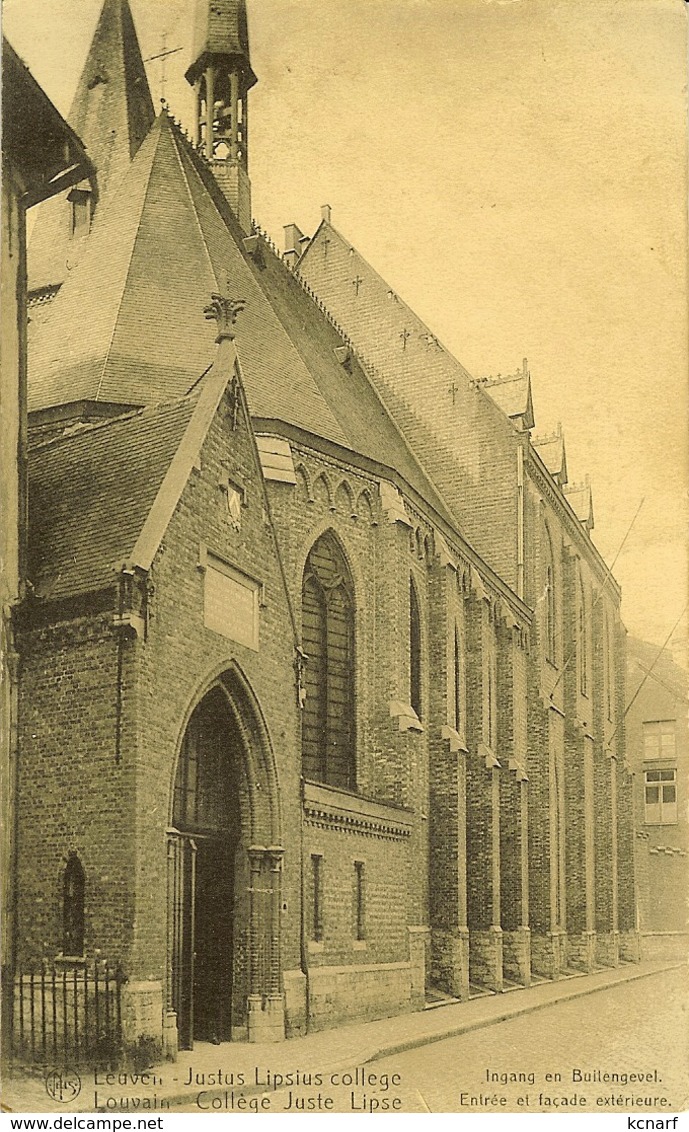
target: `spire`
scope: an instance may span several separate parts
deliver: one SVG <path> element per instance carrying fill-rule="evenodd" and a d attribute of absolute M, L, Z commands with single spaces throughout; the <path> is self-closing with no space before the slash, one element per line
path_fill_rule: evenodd
<path fill-rule="evenodd" d="M 128 0 L 104 0 L 102 11 L 80 79 L 68 118 L 70 124 L 82 140 L 97 171 L 95 186 L 84 183 L 66 197 L 57 198 L 38 218 L 31 242 L 29 262 L 29 289 L 60 285 L 79 256 L 83 236 L 88 235 L 93 214 L 99 202 L 124 174 L 155 120 L 154 108 Z"/>
<path fill-rule="evenodd" d="M 128 0 L 105 0 L 99 21 L 69 115 L 70 124 L 83 139 L 98 170 L 100 194 L 125 171 L 147 134 L 155 117 L 152 100 L 134 24 Z"/>
<path fill-rule="evenodd" d="M 193 86 L 196 97 L 196 145 L 212 164 L 216 178 L 245 232 L 251 231 L 251 193 L 248 172 L 248 91 L 257 81 L 250 63 L 246 0 L 197 0 L 193 61 L 186 74 L 187 81 Z"/>

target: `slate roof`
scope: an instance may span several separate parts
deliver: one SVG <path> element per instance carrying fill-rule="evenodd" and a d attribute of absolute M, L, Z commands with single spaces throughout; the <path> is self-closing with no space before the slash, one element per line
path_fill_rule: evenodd
<path fill-rule="evenodd" d="M 594 526 L 593 504 L 591 488 L 588 482 L 580 484 L 565 485 L 563 490 L 567 500 L 577 517 L 589 532 Z"/>
<path fill-rule="evenodd" d="M 47 599 L 62 598 L 114 584 L 118 567 L 129 557 L 153 505 L 159 489 L 190 421 L 198 399 L 189 397 L 172 404 L 152 407 L 69 434 L 32 449 L 29 458 L 29 576 L 38 596 Z"/>
<path fill-rule="evenodd" d="M 165 112 L 159 116 L 91 236 L 81 260 L 55 298 L 45 323 L 38 329 L 29 354 L 29 410 L 81 401 L 134 405 L 178 398 L 187 392 L 213 360 L 215 330 L 203 315 L 211 293 L 219 291 L 246 302 L 235 331 L 251 416 L 258 420 L 281 421 L 397 469 L 412 486 L 447 517 L 447 511 L 356 360 L 347 371 L 333 353 L 341 338 L 283 262 L 266 247 L 261 266 L 246 254 L 242 233 L 213 176 Z"/>
<path fill-rule="evenodd" d="M 187 72 L 187 79 L 193 83 L 197 76 L 203 72 L 208 54 L 223 55 L 231 59 L 241 61 L 245 72 L 249 78 L 249 87 L 257 81 L 250 65 L 249 35 L 247 17 L 246 0 L 197 0 L 194 18 L 193 62 Z"/>
<path fill-rule="evenodd" d="M 95 172 L 81 142 L 59 113 L 9 42 L 2 37 L 2 156 L 18 171 L 25 187 L 24 204 L 28 209 Z"/>
<path fill-rule="evenodd" d="M 257 270 L 261 286 L 299 354 L 317 381 L 320 394 L 335 417 L 345 439 L 344 446 L 395 470 L 442 515 L 456 527 L 447 507 L 423 469 L 355 356 L 351 354 L 345 367 L 337 358 L 335 350 L 342 346 L 342 338 L 281 260 L 269 253 L 264 258 L 264 267 Z M 238 334 L 238 344 L 246 382 L 248 370 Z M 249 391 L 249 401 L 253 413 L 253 403 Z"/>
<path fill-rule="evenodd" d="M 514 374 L 502 377 L 482 379 L 478 382 L 488 393 L 497 406 L 511 419 L 520 421 L 524 428 L 531 429 L 535 425 L 532 397 L 530 375 L 525 364 L 523 370 L 518 371 Z"/>
<path fill-rule="evenodd" d="M 549 471 L 561 486 L 567 483 L 567 469 L 564 436 L 560 427 L 557 432 L 551 435 L 540 438 L 532 438 L 532 444 Z"/>
<path fill-rule="evenodd" d="M 69 124 L 80 137 L 96 170 L 97 197 L 101 202 L 110 189 L 120 181 L 147 135 L 156 116 L 128 0 L 105 0 L 96 30 L 68 117 Z M 69 227 L 69 211 L 66 198 L 61 196 L 42 208 L 38 214 L 30 242 L 28 264 L 30 291 L 62 283 L 68 272 L 78 260 L 85 242 L 71 237 Z"/>

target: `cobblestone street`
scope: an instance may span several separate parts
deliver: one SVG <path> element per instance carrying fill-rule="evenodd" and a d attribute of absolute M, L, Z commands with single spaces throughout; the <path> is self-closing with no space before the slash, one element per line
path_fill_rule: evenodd
<path fill-rule="evenodd" d="M 372 1084 L 349 1087 L 284 1090 L 271 1096 L 271 1111 L 280 1111 L 298 1096 L 313 1099 L 328 1092 L 337 1104 L 331 1111 L 352 1111 L 352 1094 L 358 1111 L 390 1111 L 394 1096 L 399 1098 L 401 1112 L 590 1112 L 604 1114 L 638 1111 L 679 1112 L 689 1103 L 689 1077 L 687 1047 L 686 974 L 682 968 L 602 991 L 587 997 L 550 1006 L 535 1013 L 369 1063 L 357 1072 L 385 1077 L 387 1088 Z M 620 1074 L 617 1080 L 604 1079 L 604 1074 Z M 394 1074 L 399 1075 L 399 1085 L 391 1084 Z"/>

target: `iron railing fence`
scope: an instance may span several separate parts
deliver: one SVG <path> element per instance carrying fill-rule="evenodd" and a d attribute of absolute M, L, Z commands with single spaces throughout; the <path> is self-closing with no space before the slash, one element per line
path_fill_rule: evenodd
<path fill-rule="evenodd" d="M 28 1065 L 117 1066 L 122 1054 L 122 987 L 126 979 L 119 964 L 114 966 L 97 955 L 94 959 L 84 962 L 42 962 L 38 967 L 17 973 L 15 977 L 15 995 L 12 1034 L 12 1053 L 14 1061 Z"/>

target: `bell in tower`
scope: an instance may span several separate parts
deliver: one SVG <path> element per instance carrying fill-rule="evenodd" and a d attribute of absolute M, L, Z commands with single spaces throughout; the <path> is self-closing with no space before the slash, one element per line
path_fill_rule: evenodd
<path fill-rule="evenodd" d="M 251 191 L 248 170 L 248 92 L 257 81 L 250 63 L 246 0 L 197 0 L 193 61 L 186 73 L 187 80 L 194 88 L 196 99 L 196 145 L 212 164 L 216 178 L 244 231 L 248 234 L 251 230 Z"/>

